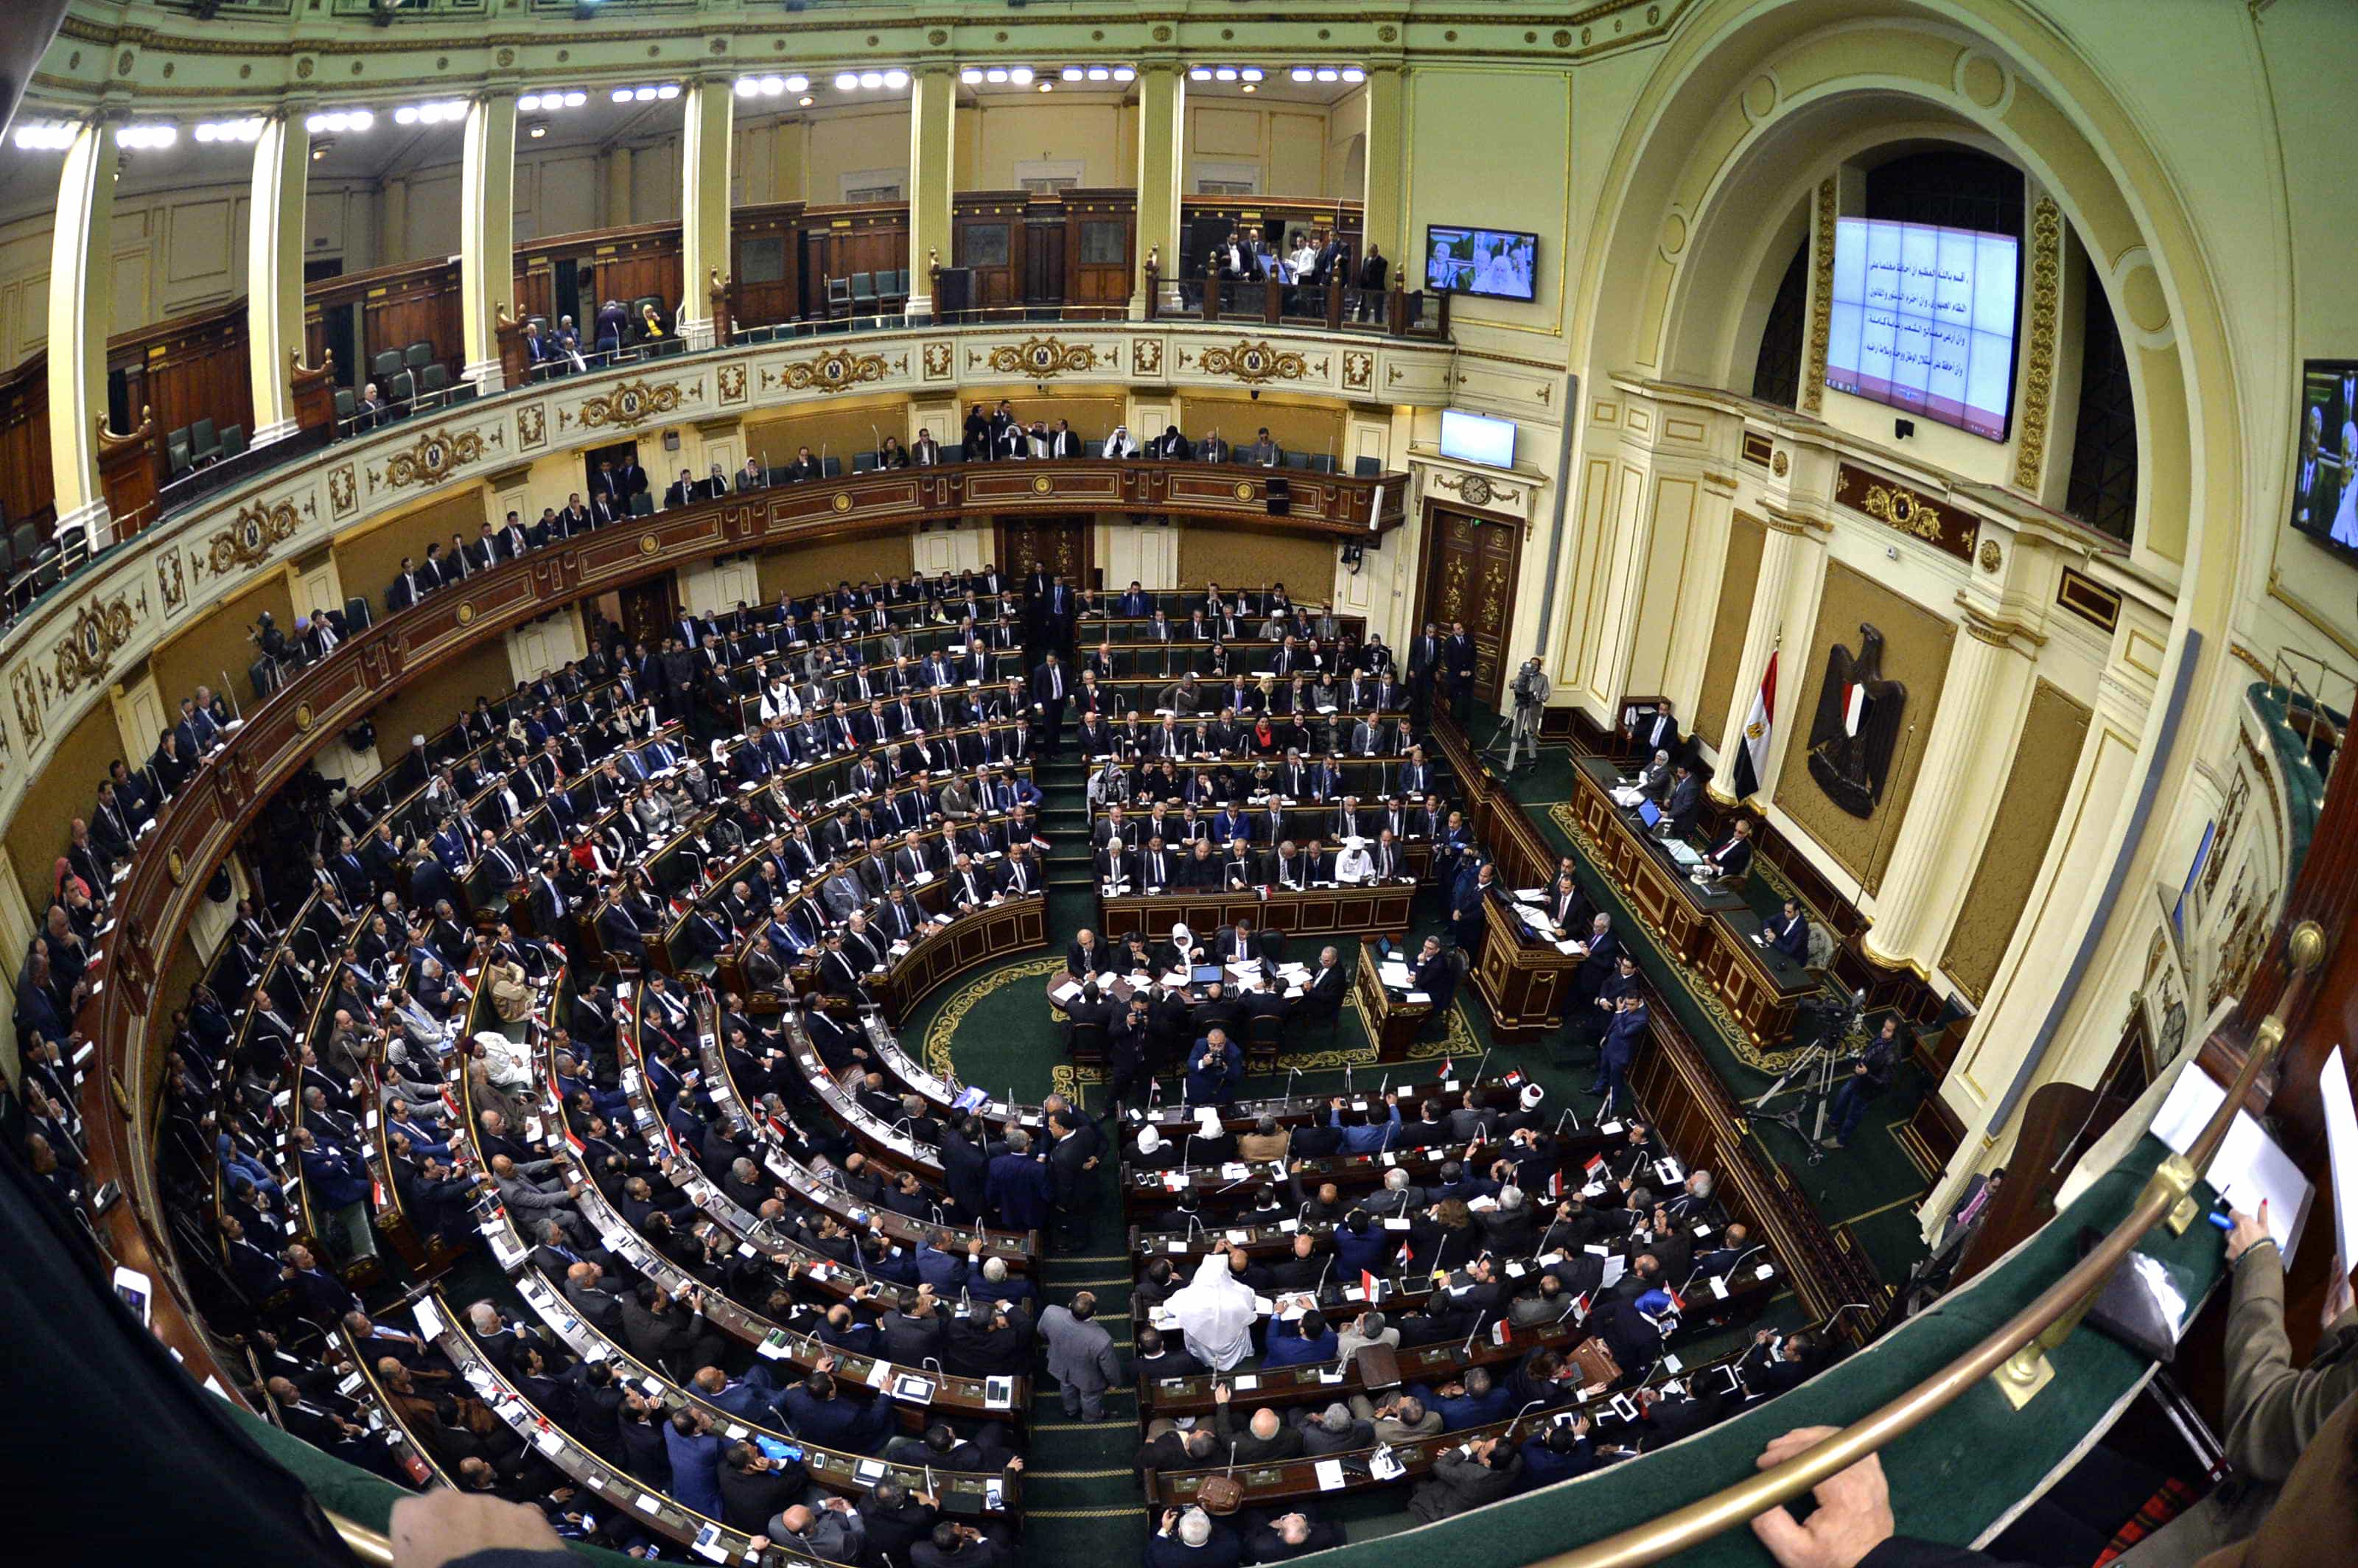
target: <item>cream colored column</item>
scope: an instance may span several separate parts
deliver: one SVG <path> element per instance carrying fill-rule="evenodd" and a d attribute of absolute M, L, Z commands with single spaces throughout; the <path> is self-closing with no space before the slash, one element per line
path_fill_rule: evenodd
<path fill-rule="evenodd" d="M 2018 633 L 1969 606 L 1942 688 L 1940 705 L 1929 734 L 1915 737 L 1923 752 L 1912 794 L 1873 903 L 1874 923 L 1862 938 L 1868 957 L 1889 967 L 1909 966 L 1927 977 L 1939 954 L 1932 947 L 1950 928 L 1973 869 L 1977 864 L 2006 776 L 2033 671 L 2033 647 L 2017 643 Z"/>
<path fill-rule="evenodd" d="M 460 265 L 464 376 L 487 395 L 502 390 L 504 383 L 497 333 L 499 314 L 514 304 L 513 199 L 516 113 L 514 92 L 503 90 L 472 101 L 467 115 L 461 168 L 461 239 Z"/>
<path fill-rule="evenodd" d="M 683 145 L 682 277 L 685 296 L 677 317 L 677 331 L 689 350 L 710 348 L 716 341 L 710 293 L 715 274 L 725 276 L 730 269 L 730 218 L 732 186 L 733 81 L 716 77 L 689 84 L 685 94 L 685 126 Z"/>
<path fill-rule="evenodd" d="M 1178 297 L 1177 280 L 1183 262 L 1180 209 L 1185 125 L 1185 78 L 1182 66 L 1158 63 L 1140 70 L 1135 278 L 1130 313 L 1133 319 L 1145 316 L 1146 262 L 1151 254 L 1157 259 L 1164 303 L 1175 305 Z"/>
<path fill-rule="evenodd" d="M 112 122 L 94 119 L 81 125 L 62 164 L 54 228 L 49 299 L 47 390 L 57 533 L 80 528 L 93 547 L 107 541 L 110 514 L 100 483 L 98 435 L 107 411 L 105 355 L 112 318 L 111 232 L 118 157 Z"/>
<path fill-rule="evenodd" d="M 310 140 L 302 110 L 289 109 L 267 119 L 254 146 L 249 228 L 248 283 L 249 363 L 254 425 L 253 445 L 259 446 L 293 435 L 296 426 L 290 371 L 304 343 L 304 288 L 305 206 Z"/>
<path fill-rule="evenodd" d="M 905 308 L 911 316 L 930 316 L 934 311 L 932 266 L 952 265 L 952 222 L 955 157 L 957 75 L 949 65 L 926 65 L 914 74 L 912 89 L 910 166 L 909 295 Z"/>
<path fill-rule="evenodd" d="M 1404 203 L 1406 153 L 1404 141 L 1406 68 L 1378 67 L 1369 69 L 1366 79 L 1367 115 L 1363 198 L 1363 246 L 1379 246 L 1390 262 L 1390 276 L 1399 279 L 1407 252 Z"/>

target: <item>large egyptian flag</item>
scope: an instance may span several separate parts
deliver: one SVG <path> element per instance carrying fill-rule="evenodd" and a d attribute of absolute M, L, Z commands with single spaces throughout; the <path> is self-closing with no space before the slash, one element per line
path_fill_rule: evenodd
<path fill-rule="evenodd" d="M 1739 801 L 1758 793 L 1768 764 L 1774 714 L 1776 680 L 1779 654 L 1773 651 L 1746 724 L 1742 744 L 1736 760 L 1734 776 L 1735 795 Z"/>

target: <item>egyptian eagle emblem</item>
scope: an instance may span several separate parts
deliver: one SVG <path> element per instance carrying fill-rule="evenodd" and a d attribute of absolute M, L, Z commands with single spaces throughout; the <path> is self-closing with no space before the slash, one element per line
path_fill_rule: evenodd
<path fill-rule="evenodd" d="M 1870 623 L 1861 623 L 1858 654 L 1839 643 L 1829 650 L 1824 677 L 1808 741 L 1808 770 L 1827 795 L 1845 811 L 1863 819 L 1872 816 L 1888 781 L 1907 697 L 1905 684 L 1881 676 L 1883 634 Z"/>

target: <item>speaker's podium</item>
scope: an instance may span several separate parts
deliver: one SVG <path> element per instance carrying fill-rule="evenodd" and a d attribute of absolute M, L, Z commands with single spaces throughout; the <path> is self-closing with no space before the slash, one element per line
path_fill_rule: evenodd
<path fill-rule="evenodd" d="M 1491 1033 L 1499 1039 L 1523 1041 L 1539 1037 L 1553 1028 L 1571 1000 L 1575 975 L 1586 956 L 1586 948 L 1565 934 L 1554 933 L 1541 907 L 1517 903 L 1499 889 L 1484 901 L 1485 937 L 1481 958 L 1474 973 L 1474 985 L 1491 1013 Z"/>

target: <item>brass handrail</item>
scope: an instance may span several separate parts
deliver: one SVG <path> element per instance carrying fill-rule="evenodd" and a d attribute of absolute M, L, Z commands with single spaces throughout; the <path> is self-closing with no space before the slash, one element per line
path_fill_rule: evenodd
<path fill-rule="evenodd" d="M 389 1536 L 353 1520 L 331 1509 L 322 1509 L 323 1513 L 347 1548 L 359 1560 L 373 1568 L 390 1568 L 395 1560 L 393 1545 Z"/>
<path fill-rule="evenodd" d="M 2246 1096 L 2282 1044 L 2286 1017 L 2324 955 L 2323 932 L 2312 922 L 2302 922 L 2288 938 L 2288 966 L 2294 975 L 2277 1008 L 2259 1027 L 2233 1085 L 2192 1146 L 2162 1161 L 2126 1217 L 2070 1271 L 1965 1355 L 1864 1418 L 1784 1463 L 1680 1509 L 1585 1546 L 1541 1560 L 1536 1568 L 1637 1568 L 1702 1542 L 1808 1491 L 1825 1479 L 1869 1456 L 2038 1344 L 2059 1324 L 2066 1333 L 2107 1276 L 2156 1223 L 2167 1220 L 2180 1233 L 2194 1217 L 2190 1191 L 2219 1149 Z"/>

